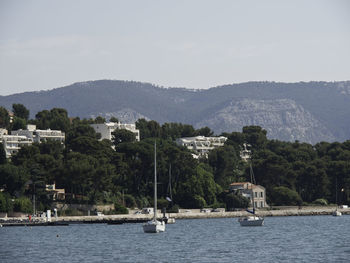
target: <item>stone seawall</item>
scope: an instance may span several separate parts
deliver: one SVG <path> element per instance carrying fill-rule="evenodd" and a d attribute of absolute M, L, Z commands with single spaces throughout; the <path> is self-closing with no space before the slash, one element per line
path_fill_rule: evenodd
<path fill-rule="evenodd" d="M 137 214 L 129 213 L 131 214 L 117 215 L 84 216 L 66 216 L 58 217 L 57 223 L 77 224 L 82 223 L 82 224 L 101 223 L 119 224 L 128 223 L 140 223 L 145 222 L 151 219 L 154 215 Z M 274 216 L 302 216 L 325 215 L 331 215 L 335 208 L 327 206 L 325 207 L 302 207 L 304 208 L 293 207 L 281 209 L 265 210 L 257 210 L 257 215 L 267 217 Z M 201 212 L 197 209 L 189 210 L 179 213 L 166 213 L 167 216 L 177 219 L 190 219 L 213 218 L 235 218 L 249 215 L 249 213 L 245 211 L 223 212 Z M 37 218 L 33 221 L 29 223 L 28 219 L 18 218 L 7 218 L 5 219 L 0 219 L 0 223 L 4 226 L 9 225 L 42 225 L 46 222 L 44 218 Z M 341 208 L 343 209 L 337 209 L 344 215 L 350 215 L 350 208 Z M 50 222 L 56 222 L 54 216 Z M 158 215 L 161 217 L 162 215 L 159 211 Z"/>

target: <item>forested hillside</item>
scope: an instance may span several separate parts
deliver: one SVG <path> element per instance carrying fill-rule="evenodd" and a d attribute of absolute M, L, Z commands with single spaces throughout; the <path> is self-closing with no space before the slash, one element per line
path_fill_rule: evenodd
<path fill-rule="evenodd" d="M 57 188 L 64 188 L 66 192 L 66 203 L 113 203 L 118 207 L 124 205 L 128 207 L 142 207 L 152 205 L 153 187 L 153 170 L 154 142 L 157 142 L 157 167 L 159 179 L 158 192 L 161 206 L 170 208 L 177 206 L 185 208 L 216 207 L 226 207 L 228 210 L 247 206 L 247 200 L 241 196 L 228 192 L 229 184 L 236 181 L 249 181 L 249 163 L 242 161 L 239 155 L 243 143 L 250 143 L 252 152 L 252 164 L 257 183 L 264 186 L 267 191 L 267 202 L 271 205 L 297 205 L 315 203 L 335 203 L 336 188 L 339 202 L 349 204 L 350 182 L 350 141 L 329 143 L 324 142 L 314 145 L 298 142 L 287 142 L 267 139 L 267 131 L 258 126 L 246 126 L 239 132 L 224 133 L 228 138 L 226 145 L 210 152 L 208 158 L 194 159 L 190 151 L 175 144 L 174 139 L 181 137 L 200 135 L 210 136 L 212 132 L 207 126 L 196 130 L 192 125 L 177 123 L 161 123 L 140 119 L 135 123 L 141 134 L 141 142 L 136 142 L 134 137 L 124 131 L 116 131 L 112 142 L 106 140 L 98 141 L 99 136 L 88 124 L 104 122 L 104 118 L 84 119 L 74 118 L 70 120 L 65 109 L 55 109 L 40 111 L 35 119 L 27 120 L 27 108 L 17 104 L 14 108 L 16 122 L 10 123 L 4 109 L 0 108 L 0 126 L 11 130 L 15 123 L 19 124 L 34 123 L 40 129 L 60 129 L 66 132 L 65 145 L 52 141 L 23 148 L 8 161 L 0 146 L 0 188 L 4 191 L 0 192 L 0 211 L 18 210 L 31 211 L 32 194 L 36 194 L 39 211 L 49 208 L 52 202 L 45 191 L 45 185 L 55 183 Z M 172 168 L 173 204 L 164 199 L 168 195 L 169 170 L 170 164 Z M 115 150 L 110 146 L 115 145 Z"/>

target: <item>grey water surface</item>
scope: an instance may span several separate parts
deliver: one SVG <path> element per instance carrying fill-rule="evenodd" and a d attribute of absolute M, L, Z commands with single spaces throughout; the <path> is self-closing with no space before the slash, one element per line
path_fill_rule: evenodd
<path fill-rule="evenodd" d="M 210 219 L 176 220 L 176 224 L 167 225 L 166 232 L 155 234 L 144 234 L 142 228 L 142 224 L 129 224 L 117 225 L 95 224 L 60 226 L 22 227 L 0 227 L 0 262 L 165 262 L 350 262 L 350 216 L 333 217 L 329 216 L 302 216 L 300 217 L 271 217 L 265 218 L 265 225 L 261 227 L 241 227 L 236 218 Z"/>

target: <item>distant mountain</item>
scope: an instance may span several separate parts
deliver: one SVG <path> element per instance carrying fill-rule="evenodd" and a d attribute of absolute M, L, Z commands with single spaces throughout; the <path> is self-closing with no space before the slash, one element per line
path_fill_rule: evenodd
<path fill-rule="evenodd" d="M 30 92 L 5 96 L 0 96 L 0 105 L 10 109 L 13 103 L 20 103 L 24 105 L 30 110 L 32 117 L 39 111 L 56 107 L 64 108 L 68 110 L 70 116 L 78 116 L 82 118 L 101 116 L 108 118 L 112 116 L 118 117 L 122 122 L 133 122 L 140 118 L 152 119 L 161 123 L 168 122 L 179 122 L 193 125 L 197 128 L 207 126 L 217 133 L 237 131 L 241 131 L 243 126 L 252 125 L 258 125 L 267 130 L 269 138 L 292 141 L 297 140 L 314 144 L 321 141 L 342 141 L 350 139 L 350 81 L 340 82 L 310 82 L 288 83 L 264 82 L 251 82 L 221 86 L 204 90 L 192 90 L 181 88 L 162 88 L 151 84 L 130 81 L 98 80 L 78 83 L 48 91 Z"/>

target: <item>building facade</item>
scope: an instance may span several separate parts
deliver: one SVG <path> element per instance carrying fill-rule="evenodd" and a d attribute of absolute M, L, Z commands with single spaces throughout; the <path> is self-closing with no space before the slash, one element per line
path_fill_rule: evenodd
<path fill-rule="evenodd" d="M 215 148 L 223 146 L 227 139 L 227 138 L 223 136 L 217 137 L 213 137 L 197 136 L 195 137 L 190 137 L 178 138 L 176 141 L 177 144 L 186 148 L 194 152 L 194 157 L 196 158 L 203 157 L 207 157 L 209 151 Z"/>
<path fill-rule="evenodd" d="M 246 162 L 248 162 L 250 160 L 251 156 L 251 150 L 248 149 L 252 146 L 249 144 L 244 143 L 243 146 L 243 148 L 241 148 L 240 155 L 241 159 Z"/>
<path fill-rule="evenodd" d="M 47 197 L 52 200 L 64 200 L 65 198 L 65 189 L 60 189 L 56 188 L 56 184 L 54 183 L 55 184 L 47 185 L 46 186 Z"/>
<path fill-rule="evenodd" d="M 33 142 L 41 143 L 50 140 L 54 140 L 63 143 L 65 139 L 65 133 L 59 130 L 50 130 L 52 129 L 42 130 L 36 129 L 36 125 L 27 125 L 27 129 L 25 130 L 20 130 L 12 131 L 11 134 L 14 135 L 26 136 L 28 138 L 32 139 Z"/>
<path fill-rule="evenodd" d="M 9 135 L 5 134 L 7 135 L 1 135 L 0 140 L 0 142 L 2 142 L 6 155 L 7 158 L 9 158 L 14 154 L 18 152 L 21 147 L 31 145 L 33 142 L 33 140 L 25 136 L 13 135 Z"/>
<path fill-rule="evenodd" d="M 35 125 L 28 125 L 26 130 L 22 130 L 11 131 L 11 135 L 8 135 L 8 131 L 5 129 L 0 129 L 0 142 L 2 142 L 4 149 L 6 153 L 6 157 L 9 158 L 14 154 L 18 152 L 21 147 L 30 145 L 35 142 L 40 143 L 45 142 L 49 140 L 54 140 L 59 141 L 63 143 L 65 139 L 65 133 L 58 130 L 38 130 Z"/>
<path fill-rule="evenodd" d="M 237 192 L 239 193 L 250 200 L 250 206 L 253 206 L 253 199 L 255 208 L 261 208 L 268 207 L 267 203 L 266 202 L 266 190 L 263 186 L 259 185 L 256 185 L 249 182 L 236 182 L 230 184 L 230 191 Z"/>
<path fill-rule="evenodd" d="M 89 126 L 93 127 L 96 133 L 100 133 L 101 135 L 101 140 L 104 139 L 112 140 L 112 132 L 116 130 L 117 129 L 124 129 L 134 133 L 137 141 L 140 141 L 140 133 L 138 129 L 136 129 L 136 125 L 134 124 L 123 124 L 119 122 L 110 122 L 108 123 L 96 124 L 92 124 Z"/>

